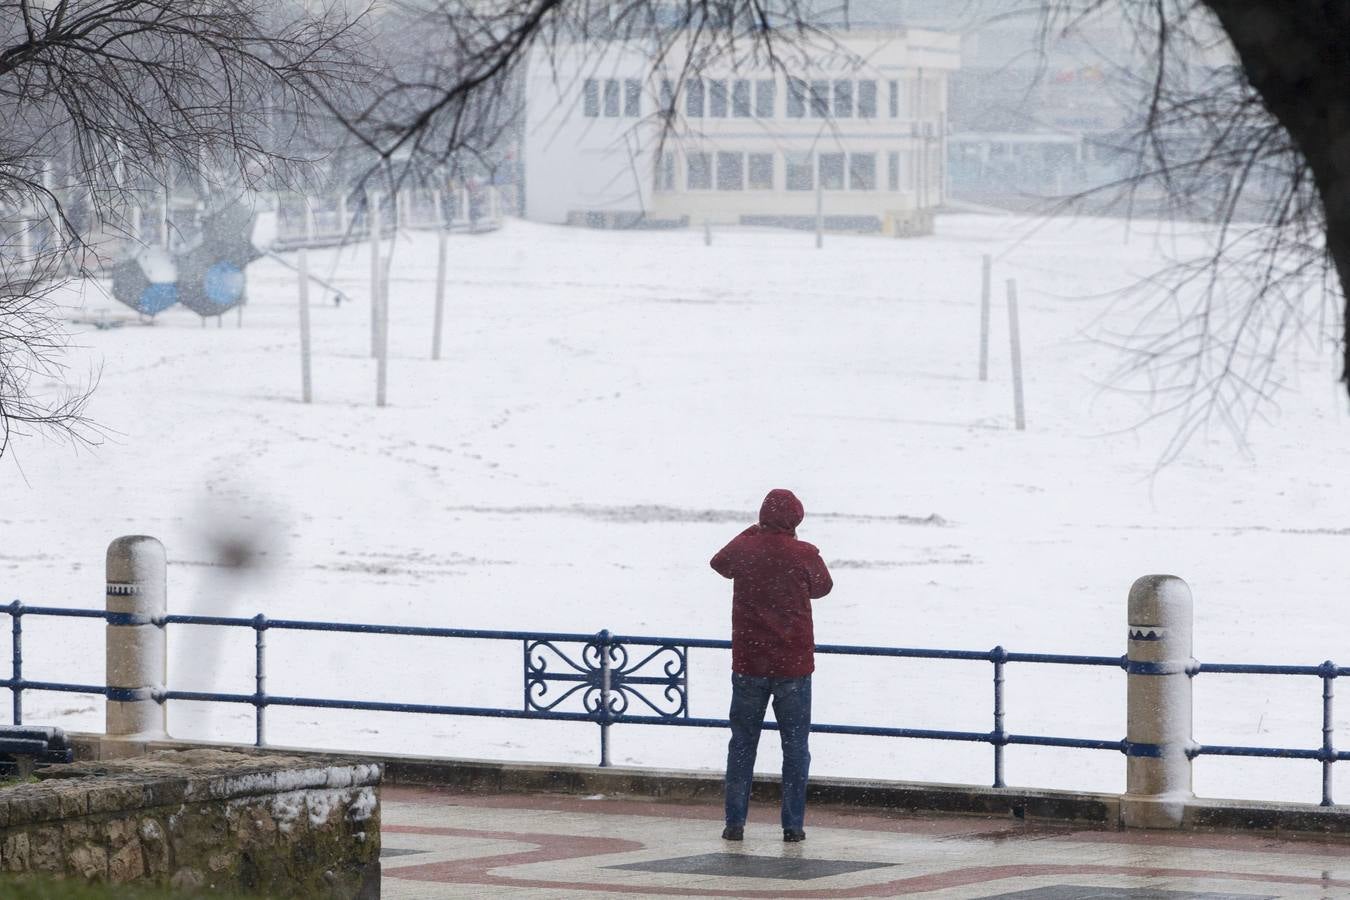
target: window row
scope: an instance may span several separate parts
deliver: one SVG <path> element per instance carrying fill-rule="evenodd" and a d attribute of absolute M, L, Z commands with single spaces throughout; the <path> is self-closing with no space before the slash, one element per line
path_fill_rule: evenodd
<path fill-rule="evenodd" d="M 585 116 L 593 118 L 602 116 L 612 118 L 637 118 L 641 116 L 641 82 L 637 79 L 595 79 L 587 78 L 583 85 L 583 111 Z"/>
<path fill-rule="evenodd" d="M 684 115 L 690 118 L 774 118 L 778 113 L 778 82 L 774 79 L 717 79 L 689 78 L 682 86 Z M 785 110 L 787 118 L 850 118 L 873 119 L 878 117 L 879 82 L 874 79 L 804 79 L 788 77 Z M 583 81 L 583 110 L 585 117 L 636 118 L 642 116 L 642 82 L 637 79 L 590 79 Z M 908 78 L 886 81 L 887 114 L 891 118 L 910 118 L 932 116 L 940 112 L 942 84 L 932 77 L 925 79 Z M 659 107 L 661 111 L 676 109 L 675 82 L 663 79 L 660 86 Z"/>
<path fill-rule="evenodd" d="M 782 154 L 784 178 L 782 187 L 790 191 L 834 190 L 870 191 L 880 189 L 878 166 L 879 154 L 874 152 L 834 153 L 786 152 Z M 775 153 L 759 153 L 691 151 L 684 153 L 684 190 L 772 190 L 779 186 L 776 177 L 778 161 Z M 884 154 L 886 191 L 912 190 L 918 181 L 914 168 L 917 159 L 911 151 L 891 151 Z M 664 153 L 657 161 L 655 187 L 659 191 L 676 191 L 676 156 Z"/>

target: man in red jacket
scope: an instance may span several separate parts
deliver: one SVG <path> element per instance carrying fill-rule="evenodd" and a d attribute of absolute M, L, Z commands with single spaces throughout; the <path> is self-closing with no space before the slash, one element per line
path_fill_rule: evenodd
<path fill-rule="evenodd" d="M 810 728 L 811 675 L 814 669 L 814 640 L 811 601 L 829 594 L 833 581 L 816 547 L 796 538 L 795 530 L 804 517 L 804 506 L 790 491 L 776 488 L 767 495 L 760 510 L 759 523 L 740 534 L 714 556 L 710 566 L 720 574 L 733 580 L 732 639 L 732 700 L 729 715 L 731 729 L 725 786 L 725 840 L 743 840 L 757 748 L 767 706 L 771 698 L 781 737 L 783 759 L 781 820 L 785 842 L 804 841 L 804 813 L 810 758 L 808 742 Z"/>

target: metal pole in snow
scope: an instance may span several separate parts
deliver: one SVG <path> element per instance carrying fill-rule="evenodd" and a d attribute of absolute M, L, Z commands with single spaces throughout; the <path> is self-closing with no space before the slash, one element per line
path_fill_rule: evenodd
<path fill-rule="evenodd" d="M 711 246 L 712 242 L 712 234 L 710 221 L 705 218 L 704 227 L 704 240 L 705 246 Z"/>
<path fill-rule="evenodd" d="M 986 254 L 983 258 L 982 265 L 982 280 L 979 357 L 979 380 L 988 381 L 989 334 L 990 330 L 991 300 L 991 269 L 992 261 L 990 256 Z"/>
<path fill-rule="evenodd" d="M 163 246 L 165 250 L 169 250 L 171 242 L 170 234 L 171 222 L 170 224 L 171 212 L 171 188 L 170 184 L 171 176 L 170 172 L 166 170 L 164 186 L 163 213 L 162 225 L 163 229 Z"/>
<path fill-rule="evenodd" d="M 312 403 L 311 356 L 310 314 L 309 301 L 309 282 L 307 256 L 307 248 L 301 247 L 297 254 L 297 268 L 299 275 L 299 300 L 302 395 L 303 403 Z"/>
<path fill-rule="evenodd" d="M 438 234 L 438 250 L 432 351 L 431 358 L 436 361 L 440 359 L 443 317 L 448 248 L 448 232 L 443 225 Z"/>
<path fill-rule="evenodd" d="M 32 222 L 26 215 L 22 215 L 19 224 L 20 246 L 20 265 L 28 267 L 30 274 L 36 267 L 36 261 L 33 252 Z"/>
<path fill-rule="evenodd" d="M 377 304 L 378 308 L 377 331 L 378 339 L 376 401 L 378 407 L 386 406 L 387 387 L 389 286 L 388 277 L 388 260 L 378 265 L 381 276 L 377 290 Z"/>
<path fill-rule="evenodd" d="M 824 218 L 823 213 L 823 188 L 819 171 L 816 171 L 816 232 L 815 245 L 818 249 L 823 247 Z"/>
<path fill-rule="evenodd" d="M 1023 393 L 1022 369 L 1016 281 L 1010 278 L 1007 282 L 1007 296 L 1012 364 L 1015 421 L 1017 430 L 1025 430 L 1026 426 Z"/>
<path fill-rule="evenodd" d="M 371 192 L 367 197 L 367 218 L 371 247 L 371 354 L 373 358 L 379 355 L 378 341 L 380 289 L 381 272 L 380 251 L 381 230 L 380 225 L 380 199 L 377 192 Z"/>

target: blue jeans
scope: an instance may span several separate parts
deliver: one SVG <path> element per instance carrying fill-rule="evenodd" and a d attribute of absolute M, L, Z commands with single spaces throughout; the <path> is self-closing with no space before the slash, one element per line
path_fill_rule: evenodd
<path fill-rule="evenodd" d="M 783 756 L 781 822 L 784 829 L 803 830 L 807 785 L 810 761 L 808 744 L 811 716 L 811 677 L 780 678 L 732 674 L 732 699 L 729 714 L 731 738 L 729 743 L 725 784 L 725 823 L 742 827 L 746 821 L 759 739 L 768 703 L 772 699 L 775 718 L 779 726 Z"/>

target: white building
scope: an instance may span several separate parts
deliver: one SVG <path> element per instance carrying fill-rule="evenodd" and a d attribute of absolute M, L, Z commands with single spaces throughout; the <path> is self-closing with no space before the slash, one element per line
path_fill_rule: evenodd
<path fill-rule="evenodd" d="M 524 147 L 525 216 L 535 221 L 620 227 L 632 225 L 774 224 L 814 228 L 818 206 L 826 228 L 904 234 L 930 232 L 933 211 L 944 200 L 947 118 L 947 76 L 959 63 L 959 37 L 931 30 L 837 31 L 835 49 L 810 54 L 810 62 L 775 72 L 768 65 L 726 65 L 681 78 L 685 60 L 673 53 L 656 68 L 640 42 L 613 43 L 598 52 L 594 46 L 555 47 L 532 58 L 527 75 Z M 662 110 L 674 109 L 673 121 L 666 128 Z"/>

